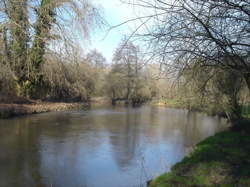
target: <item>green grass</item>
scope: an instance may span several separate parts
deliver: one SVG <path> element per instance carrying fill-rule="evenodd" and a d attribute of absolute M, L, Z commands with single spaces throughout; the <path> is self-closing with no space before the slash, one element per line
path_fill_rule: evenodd
<path fill-rule="evenodd" d="M 250 186 L 250 120 L 244 120 L 237 123 L 234 129 L 216 134 L 199 143 L 194 151 L 190 155 L 185 157 L 183 160 L 172 167 L 172 171 L 161 176 L 155 179 L 150 183 L 149 187 L 180 187 L 217 186 Z"/>
<path fill-rule="evenodd" d="M 204 106 L 204 105 L 200 103 L 195 101 L 195 98 L 188 98 L 190 99 L 182 98 L 160 98 L 162 99 L 154 100 L 150 103 L 153 105 L 163 106 L 171 108 L 178 108 L 191 110 L 195 111 L 199 111 L 204 112 L 210 115 L 220 114 L 221 113 L 215 110 L 214 112 L 214 108 L 210 109 L 212 108 L 208 106 Z"/>

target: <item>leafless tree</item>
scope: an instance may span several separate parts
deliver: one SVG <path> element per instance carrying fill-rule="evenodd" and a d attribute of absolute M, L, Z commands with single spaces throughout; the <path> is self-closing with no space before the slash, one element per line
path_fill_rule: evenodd
<path fill-rule="evenodd" d="M 244 0 L 240 1 L 236 0 L 221 0 L 217 1 L 213 0 L 151 0 L 147 1 L 143 0 L 128 0 L 123 2 L 127 3 L 137 8 L 137 16 L 133 19 L 121 24 L 124 24 L 131 21 L 136 21 L 137 27 L 132 34 L 134 37 L 148 44 L 148 48 L 155 61 L 157 61 L 166 66 L 168 70 L 176 70 L 181 76 L 189 70 L 193 74 L 192 79 L 197 78 L 196 74 L 196 70 L 201 71 L 209 69 L 209 73 L 200 80 L 199 84 L 201 83 L 200 89 L 204 91 L 206 86 L 215 80 L 228 83 L 219 87 L 221 93 L 228 95 L 232 104 L 228 104 L 233 112 L 238 110 L 237 98 L 237 88 L 240 88 L 240 81 L 229 81 L 233 77 L 240 76 L 239 80 L 244 79 L 249 91 L 250 89 L 250 0 Z M 233 90 L 230 95 L 224 90 Z M 218 76 L 218 72 L 223 72 L 224 76 Z M 217 79 L 219 77 L 224 80 Z"/>
<path fill-rule="evenodd" d="M 194 0 L 170 0 L 166 1 L 160 0 L 152 0 L 148 1 L 140 0 L 125 1 L 143 11 L 138 14 L 144 14 L 130 21 L 138 20 L 142 23 L 133 35 L 140 38 L 148 43 L 153 55 L 164 64 L 170 67 L 179 69 L 189 68 L 191 63 L 198 62 L 197 66 L 210 66 L 228 69 L 232 69 L 241 72 L 250 90 L 250 64 L 249 60 L 250 50 L 250 0 L 244 0 L 240 1 L 236 0 L 222 0 L 218 1 L 210 0 L 206 1 Z"/>
<path fill-rule="evenodd" d="M 125 37 L 118 46 L 115 51 L 113 59 L 113 63 L 111 71 L 108 77 L 108 85 L 111 97 L 114 99 L 119 98 L 125 99 L 130 102 L 130 101 L 135 102 L 140 102 L 144 99 L 151 97 L 150 86 L 149 81 L 147 75 L 143 54 L 139 47 L 135 45 Z"/>

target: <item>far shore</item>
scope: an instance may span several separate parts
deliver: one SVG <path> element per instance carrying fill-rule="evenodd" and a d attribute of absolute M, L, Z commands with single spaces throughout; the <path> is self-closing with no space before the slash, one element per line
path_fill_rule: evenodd
<path fill-rule="evenodd" d="M 55 102 L 33 102 L 35 103 L 27 104 L 0 104 L 0 119 L 5 119 L 13 117 L 21 116 L 26 115 L 41 113 L 54 111 L 58 111 L 69 110 L 74 109 L 81 108 L 88 105 L 87 103 L 80 103 L 82 102 L 77 103 L 73 103 Z"/>
<path fill-rule="evenodd" d="M 0 119 L 6 119 L 19 116 L 35 114 L 48 112 L 57 111 L 61 111 L 77 109 L 82 109 L 88 107 L 90 104 L 97 105 L 107 104 L 109 102 L 108 98 L 101 97 L 97 97 L 84 102 L 83 101 L 77 102 L 64 102 L 52 101 L 46 102 L 48 101 L 34 100 L 24 100 L 18 99 L 18 102 L 16 99 L 10 102 L 9 99 L 6 103 L 6 101 L 1 101 L 0 104 Z"/>

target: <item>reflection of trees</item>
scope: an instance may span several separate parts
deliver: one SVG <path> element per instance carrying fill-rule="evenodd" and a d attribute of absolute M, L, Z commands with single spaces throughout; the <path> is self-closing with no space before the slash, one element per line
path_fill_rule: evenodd
<path fill-rule="evenodd" d="M 54 179 L 59 176 L 58 173 L 67 173 L 67 171 L 60 170 L 60 163 L 66 162 L 65 167 L 68 167 L 70 171 L 76 171 L 74 166 L 78 166 L 77 154 L 81 143 L 77 138 L 72 141 L 64 143 L 59 142 L 66 141 L 71 137 L 81 132 L 82 125 L 75 125 L 73 130 L 71 125 L 75 119 L 66 114 L 61 114 L 50 113 L 43 115 L 35 115 L 6 121 L 6 122 L 11 124 L 5 124 L 5 121 L 0 121 L 0 136 L 3 135 L 0 144 L 0 186 L 44 186 L 54 184 Z M 49 163 L 43 160 L 48 158 L 53 161 Z M 59 179 L 59 183 L 67 179 L 63 178 Z M 71 183 L 76 181 L 70 179 Z M 70 177 L 74 176 L 73 174 L 69 174 Z M 42 179 L 46 176 L 46 180 Z M 89 137 L 84 138 L 89 140 Z M 52 154 L 48 150 L 53 152 Z"/>
<path fill-rule="evenodd" d="M 27 186 L 44 186 L 44 182 L 53 182 L 69 184 L 79 184 L 89 177 L 89 168 L 85 168 L 87 163 L 95 164 L 102 163 L 102 158 L 97 163 L 95 159 L 103 154 L 109 155 L 102 146 L 111 147 L 111 154 L 119 168 L 124 169 L 130 167 L 135 167 L 136 162 L 145 152 L 146 147 L 152 150 L 158 147 L 163 148 L 167 147 L 167 153 L 166 158 L 170 160 L 177 156 L 183 156 L 184 148 L 192 146 L 199 141 L 219 129 L 221 122 L 219 118 L 212 118 L 200 113 L 190 112 L 182 110 L 148 107 L 136 108 L 123 108 L 117 113 L 106 113 L 98 116 L 95 112 L 88 114 L 88 118 L 81 118 L 81 115 L 71 116 L 73 114 L 49 114 L 26 117 L 10 120 L 0 121 L 0 134 L 1 138 L 0 145 L 0 186 Z M 153 153 L 156 157 L 161 155 Z M 152 162 L 152 159 L 146 162 Z M 42 179 L 46 176 L 46 180 Z"/>
<path fill-rule="evenodd" d="M 110 138 L 110 142 L 112 146 L 114 158 L 119 166 L 122 168 L 127 167 L 132 164 L 133 160 L 138 152 L 139 137 L 139 133 L 137 132 L 137 128 L 140 123 L 140 114 L 137 109 L 132 108 L 128 107 L 125 114 L 119 116 L 119 119 L 112 124 L 117 126 L 117 128 L 112 128 L 108 129 L 111 135 Z M 109 127 L 108 125 L 107 128 Z"/>
<path fill-rule="evenodd" d="M 2 182 L 4 182 L 4 186 L 27 186 L 31 185 L 36 186 L 44 186 L 43 184 L 42 177 L 40 173 L 40 157 L 39 153 L 40 147 L 39 139 L 41 131 L 37 126 L 30 124 L 31 121 L 25 118 L 20 118 L 20 120 L 15 120 L 14 124 L 9 127 L 5 127 L 8 132 L 8 136 L 4 135 L 0 143 L 0 150 L 1 154 L 0 159 L 0 164 L 2 169 L 0 169 L 0 176 L 4 178 L 0 178 L 0 187 Z M 2 125 L 7 125 L 6 123 Z"/>
<path fill-rule="evenodd" d="M 159 123 L 159 113 L 158 108 L 154 107 L 149 107 L 151 108 L 147 108 L 147 111 L 144 111 L 142 118 L 144 119 L 142 120 L 143 124 L 142 124 L 146 130 L 146 136 L 151 138 L 150 141 L 155 141 L 153 140 L 157 139 L 158 134 L 157 133 L 157 126 Z"/>
<path fill-rule="evenodd" d="M 193 146 L 198 142 L 204 139 L 209 136 L 213 135 L 214 134 L 220 130 L 226 125 L 223 120 L 222 121 L 219 117 L 215 117 L 209 116 L 203 113 L 187 111 L 187 115 L 183 117 L 187 119 L 185 124 L 183 124 L 184 128 L 183 132 L 184 142 L 185 147 L 189 147 Z"/>

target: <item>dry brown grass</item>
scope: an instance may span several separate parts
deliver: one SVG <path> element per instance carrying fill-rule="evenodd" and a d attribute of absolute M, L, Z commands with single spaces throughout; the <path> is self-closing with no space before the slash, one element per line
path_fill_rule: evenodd
<path fill-rule="evenodd" d="M 12 117 L 17 116 L 32 114 L 48 112 L 53 111 L 60 111 L 73 109 L 77 108 L 81 108 L 87 105 L 88 104 L 80 103 L 55 103 L 36 101 L 32 101 L 32 103 L 30 104 L 0 104 L 0 118 L 8 118 Z"/>

